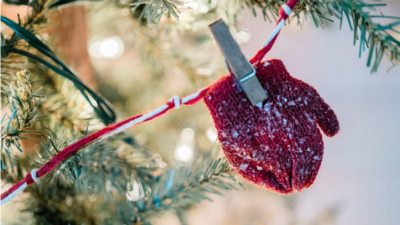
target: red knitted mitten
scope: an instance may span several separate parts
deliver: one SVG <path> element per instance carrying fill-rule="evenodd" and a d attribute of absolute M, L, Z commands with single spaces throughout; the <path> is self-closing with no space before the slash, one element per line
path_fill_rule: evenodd
<path fill-rule="evenodd" d="M 211 86 L 209 91 L 205 94 L 204 100 L 212 115 L 218 132 L 218 137 L 227 158 L 236 171 L 246 179 L 262 187 L 279 193 L 286 194 L 309 187 L 314 181 L 318 172 L 322 159 L 324 147 L 321 134 L 318 128 L 317 124 L 327 136 L 331 137 L 339 131 L 339 123 L 335 114 L 319 95 L 315 89 L 307 84 L 290 76 L 282 62 L 276 58 L 256 65 L 256 74 L 262 86 L 267 91 L 268 99 L 263 102 L 263 109 L 251 105 L 244 92 L 240 92 L 232 75 L 224 76 Z"/>

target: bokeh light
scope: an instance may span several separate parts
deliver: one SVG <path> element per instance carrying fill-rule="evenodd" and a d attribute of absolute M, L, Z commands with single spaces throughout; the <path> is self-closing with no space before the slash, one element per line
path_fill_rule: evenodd
<path fill-rule="evenodd" d="M 193 157 L 193 152 L 195 140 L 194 141 L 194 136 L 195 134 L 193 129 L 189 128 L 184 128 L 186 129 L 183 129 L 178 140 L 175 152 L 175 157 L 178 161 L 182 161 L 185 162 L 190 161 Z"/>
<path fill-rule="evenodd" d="M 90 44 L 89 51 L 90 56 L 94 58 L 118 58 L 123 54 L 124 50 L 124 43 L 119 37 L 115 36 L 111 37 L 96 41 L 95 41 Z"/>

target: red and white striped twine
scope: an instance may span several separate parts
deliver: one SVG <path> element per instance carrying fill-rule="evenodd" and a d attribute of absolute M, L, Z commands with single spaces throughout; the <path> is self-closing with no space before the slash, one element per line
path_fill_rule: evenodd
<path fill-rule="evenodd" d="M 254 57 L 250 60 L 251 64 L 253 64 L 257 62 L 260 62 L 264 57 L 270 50 L 274 44 L 279 34 L 282 27 L 283 27 L 286 20 L 289 16 L 292 10 L 298 2 L 300 0 L 289 0 L 287 3 L 282 5 L 279 11 L 280 16 L 273 31 L 270 34 L 262 49 L 259 50 Z"/>
<path fill-rule="evenodd" d="M 25 179 L 18 182 L 5 192 L 1 194 L 1 205 L 2 205 L 9 201 L 22 191 L 29 185 L 39 180 L 39 178 L 45 175 L 71 154 L 77 151 L 88 144 L 89 144 L 98 139 L 103 139 L 120 132 L 128 128 L 147 121 L 157 118 L 173 108 L 179 108 L 181 104 L 186 105 L 190 105 L 194 104 L 204 97 L 204 94 L 208 91 L 208 87 L 207 87 L 182 98 L 175 96 L 166 104 L 154 110 L 147 113 L 138 115 L 116 124 L 104 128 L 68 146 L 64 149 L 37 171 L 35 169 L 28 173 Z"/>

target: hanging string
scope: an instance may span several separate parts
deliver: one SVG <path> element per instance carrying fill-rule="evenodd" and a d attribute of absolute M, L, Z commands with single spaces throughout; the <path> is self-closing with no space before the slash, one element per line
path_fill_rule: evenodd
<path fill-rule="evenodd" d="M 116 124 L 108 126 L 66 147 L 53 158 L 37 171 L 35 170 L 27 174 L 26 178 L 18 182 L 5 192 L 1 194 L 1 205 L 3 205 L 25 189 L 29 185 L 39 180 L 39 178 L 47 174 L 61 162 L 67 158 L 71 154 L 77 151 L 83 147 L 97 140 L 106 138 L 138 124 L 157 118 L 174 108 L 178 108 L 182 105 L 192 105 L 202 99 L 210 87 L 207 87 L 182 98 L 175 96 L 169 100 L 166 104 L 154 110 L 144 114 L 137 115 Z"/>
<path fill-rule="evenodd" d="M 280 16 L 274 29 L 270 34 L 263 48 L 258 51 L 255 55 L 250 61 L 251 65 L 257 62 L 260 62 L 264 57 L 270 50 L 274 44 L 279 34 L 282 27 L 283 27 L 286 20 L 289 16 L 292 10 L 295 6 L 299 0 L 289 0 L 287 4 L 283 4 L 280 9 L 279 12 Z"/>

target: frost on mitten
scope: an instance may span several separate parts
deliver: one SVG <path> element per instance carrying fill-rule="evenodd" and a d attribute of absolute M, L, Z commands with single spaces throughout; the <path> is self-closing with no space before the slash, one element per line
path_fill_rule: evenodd
<path fill-rule="evenodd" d="M 256 74 L 262 86 L 267 92 L 268 97 L 263 103 L 263 107 L 252 106 L 244 92 L 239 91 L 233 75 L 224 76 L 211 86 L 205 96 L 204 100 L 212 115 L 218 133 L 218 137 L 227 159 L 237 172 L 246 179 L 262 187 L 279 193 L 286 194 L 309 187 L 314 181 L 322 161 L 324 147 L 321 133 L 318 127 L 329 137 L 335 135 L 339 130 L 339 123 L 335 114 L 319 95 L 313 87 L 297 79 L 291 77 L 280 60 L 275 59 L 255 65 Z"/>

